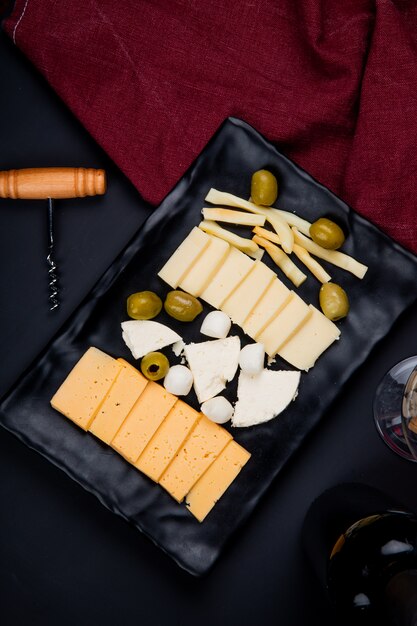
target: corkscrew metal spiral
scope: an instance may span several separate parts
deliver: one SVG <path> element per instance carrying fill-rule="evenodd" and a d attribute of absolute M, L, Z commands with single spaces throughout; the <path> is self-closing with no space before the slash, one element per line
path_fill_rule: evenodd
<path fill-rule="evenodd" d="M 57 284 L 58 280 L 56 271 L 57 267 L 53 259 L 54 244 L 53 221 L 53 202 L 52 198 L 48 198 L 48 248 L 47 263 L 49 267 L 48 271 L 49 277 L 49 293 L 50 309 L 51 311 L 59 307 L 58 291 L 59 292 Z"/>
<path fill-rule="evenodd" d="M 75 167 L 52 167 L 50 168 L 30 168 L 15 170 L 0 171 L 0 198 L 23 199 L 31 199 L 35 200 L 48 199 L 48 253 L 46 259 L 48 267 L 49 291 L 49 302 L 51 311 L 55 310 L 60 306 L 57 267 L 53 258 L 54 248 L 53 215 L 54 206 L 53 199 L 78 198 L 88 196 L 103 195 L 106 191 L 106 178 L 105 171 L 101 169 Z"/>

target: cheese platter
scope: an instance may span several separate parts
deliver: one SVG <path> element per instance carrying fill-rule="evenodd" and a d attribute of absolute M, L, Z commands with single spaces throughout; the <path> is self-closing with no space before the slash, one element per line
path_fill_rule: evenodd
<path fill-rule="evenodd" d="M 2 401 L 0 422 L 99 498 L 103 504 L 135 525 L 189 572 L 200 576 L 212 566 L 230 535 L 244 522 L 283 466 L 321 419 L 347 380 L 389 330 L 400 314 L 416 299 L 414 280 L 417 259 L 350 209 L 344 203 L 288 159 L 246 123 L 231 118 L 225 122 L 195 163 L 121 253 L 74 315 Z M 305 250 L 303 228 L 325 216 L 336 220 L 348 235 L 336 259 L 340 266 L 329 264 L 333 251 L 324 253 L 319 265 L 349 293 L 349 316 L 333 322 L 320 311 L 320 281 L 300 261 L 306 253 L 293 254 L 298 286 L 285 272 L 293 245 Z M 93 409 L 83 414 L 83 424 L 66 419 L 60 397 L 49 403 L 89 350 L 97 350 L 111 381 L 103 393 L 118 408 L 109 425 L 107 405 L 98 419 Z M 164 301 L 171 290 L 179 289 L 199 299 L 202 311 L 188 323 L 173 318 L 164 308 L 144 326 L 127 318 L 125 301 L 134 293 L 148 290 Z M 180 399 L 160 382 L 144 383 L 139 376 L 140 359 L 157 346 L 175 367 L 189 365 L 195 383 L 189 394 Z M 219 443 L 212 461 L 200 468 L 198 480 L 179 488 L 176 476 L 184 471 L 184 442 L 191 432 L 199 442 L 215 435 Z M 272 219 L 249 200 L 251 174 L 263 168 L 274 173 L 280 185 Z M 236 412 L 231 421 L 218 426 L 198 416 L 201 407 L 220 393 Z M 239 350 L 257 344 L 262 344 L 271 360 L 259 375 L 245 373 Z M 130 441 L 131 425 L 141 419 L 143 406 L 162 407 L 160 393 L 164 393 L 164 408 L 154 412 L 154 427 L 147 439 Z M 200 332 L 206 315 L 223 312 L 233 323 L 226 336 L 214 338 Z M 154 451 L 141 456 L 154 435 L 152 451 L 164 440 L 171 445 L 170 467 L 156 464 Z M 231 206 L 239 209 L 238 226 L 230 232 Z M 143 403 L 137 417 L 124 421 L 141 396 Z M 254 205 L 258 219 L 245 219 L 242 213 Z M 206 517 L 207 497 L 216 504 Z M 63 402 L 71 404 L 75 396 L 73 388 Z M 224 365 L 217 379 L 209 370 Z M 228 491 L 219 491 L 219 475 Z M 354 273 L 342 268 L 347 261 Z M 274 419 L 280 404 L 283 412 Z M 187 497 L 186 506 L 177 503 Z"/>

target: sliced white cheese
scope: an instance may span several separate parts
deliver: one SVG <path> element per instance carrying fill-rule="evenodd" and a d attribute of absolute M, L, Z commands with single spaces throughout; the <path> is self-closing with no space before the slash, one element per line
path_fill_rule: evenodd
<path fill-rule="evenodd" d="M 266 422 L 272 419 L 282 412 L 296 396 L 300 379 L 300 371 L 275 371 L 264 369 L 260 374 L 251 375 L 242 371 L 239 376 L 238 387 L 238 399 L 232 419 L 232 425 L 236 427 L 247 427 Z"/>
<path fill-rule="evenodd" d="M 256 305 L 252 310 L 243 323 L 243 329 L 250 337 L 254 338 L 259 335 L 264 328 L 271 322 L 284 307 L 290 297 L 291 293 L 289 289 L 276 277 Z"/>
<path fill-rule="evenodd" d="M 276 317 L 268 324 L 260 334 L 255 337 L 257 341 L 264 344 L 266 353 L 270 356 L 274 356 L 286 342 L 296 333 L 312 314 L 311 310 L 305 302 L 294 292 L 291 292 L 291 298 L 280 311 Z"/>
<path fill-rule="evenodd" d="M 313 305 L 309 305 L 312 314 L 305 324 L 300 328 L 298 332 L 287 341 L 278 351 L 279 355 L 292 365 L 298 369 L 307 370 L 313 367 L 318 358 L 333 342 L 339 339 L 340 331 L 337 326 L 317 309 Z"/>
<path fill-rule="evenodd" d="M 203 252 L 209 245 L 211 240 L 209 236 L 200 229 L 195 226 L 189 234 L 178 247 L 158 273 L 158 276 L 170 285 L 171 287 L 176 288 L 184 278 L 192 266 L 196 263 Z"/>
<path fill-rule="evenodd" d="M 250 271 L 255 263 L 247 255 L 233 247 L 231 247 L 225 261 L 201 295 L 201 298 L 216 308 L 221 308 L 222 303 L 226 300 Z"/>
<path fill-rule="evenodd" d="M 276 276 L 274 272 L 266 265 L 260 261 L 256 261 L 251 270 L 248 274 L 228 298 L 222 304 L 221 308 L 232 320 L 235 323 L 242 326 L 244 321 L 249 315 L 268 288 Z"/>
<path fill-rule="evenodd" d="M 225 387 L 227 382 L 232 380 L 236 372 L 238 366 L 240 350 L 240 339 L 236 335 L 222 339 L 185 345 L 184 353 L 187 360 L 194 379 L 194 387 L 198 400 L 201 403 L 219 394 Z"/>
<path fill-rule="evenodd" d="M 123 339 L 135 359 L 139 359 L 149 352 L 155 351 L 181 340 L 181 337 L 170 328 L 160 323 L 149 320 L 132 320 L 121 323 Z"/>
<path fill-rule="evenodd" d="M 223 263 L 229 251 L 230 247 L 229 243 L 216 237 L 209 236 L 211 241 L 208 246 L 194 263 L 190 265 L 190 269 L 179 283 L 180 287 L 185 291 L 196 297 L 199 297 Z"/>

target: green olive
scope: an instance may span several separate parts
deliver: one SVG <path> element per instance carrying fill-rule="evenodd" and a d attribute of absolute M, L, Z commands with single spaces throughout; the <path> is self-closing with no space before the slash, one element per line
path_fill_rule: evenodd
<path fill-rule="evenodd" d="M 199 300 L 193 296 L 183 291 L 176 290 L 168 293 L 164 305 L 165 311 L 172 317 L 180 321 L 187 322 L 192 321 L 202 312 L 203 308 Z"/>
<path fill-rule="evenodd" d="M 271 206 L 276 201 L 278 193 L 278 183 L 276 177 L 270 172 L 266 170 L 259 170 L 252 175 L 251 184 L 251 199 L 255 204 L 265 206 Z"/>
<path fill-rule="evenodd" d="M 169 369 L 169 362 L 167 358 L 163 353 L 159 352 L 150 352 L 143 357 L 141 361 L 141 370 L 143 374 L 146 378 L 150 380 L 155 381 L 159 380 L 165 377 Z"/>
<path fill-rule="evenodd" d="M 319 300 L 321 308 L 325 316 L 331 320 L 336 321 L 344 317 L 346 317 L 349 311 L 349 302 L 348 297 L 344 289 L 335 283 L 328 282 L 322 285 L 319 294 Z"/>
<path fill-rule="evenodd" d="M 156 317 L 160 312 L 162 308 L 162 301 L 158 295 L 150 291 L 142 291 L 130 295 L 127 299 L 127 312 L 130 317 L 137 320 L 147 320 Z"/>
<path fill-rule="evenodd" d="M 345 236 L 341 228 L 335 223 L 329 219 L 325 218 L 320 218 L 309 227 L 310 235 L 314 242 L 326 249 L 333 250 L 339 249 L 345 241 Z"/>

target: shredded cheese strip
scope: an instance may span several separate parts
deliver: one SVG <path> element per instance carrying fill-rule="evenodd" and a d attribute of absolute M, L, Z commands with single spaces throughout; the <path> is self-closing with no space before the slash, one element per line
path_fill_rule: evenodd
<path fill-rule="evenodd" d="M 244 209 L 253 213 L 264 216 L 280 237 L 283 250 L 288 253 L 292 252 L 294 241 L 294 236 L 287 222 L 273 210 L 269 208 L 261 207 L 253 203 L 226 192 L 222 192 L 215 189 L 211 188 L 205 199 L 207 202 Z"/>
<path fill-rule="evenodd" d="M 231 209 L 217 208 L 211 208 L 203 207 L 202 213 L 205 220 L 217 221 L 240 225 L 255 226 L 263 226 L 266 219 L 264 215 L 250 214 L 243 211 L 239 211 Z"/>
<path fill-rule="evenodd" d="M 264 248 L 274 262 L 293 283 L 297 287 L 301 285 L 305 281 L 307 277 L 293 262 L 283 250 L 268 240 L 258 235 L 255 235 L 252 240 Z"/>
<path fill-rule="evenodd" d="M 302 247 L 315 256 L 331 263 L 336 266 L 348 271 L 357 277 L 361 279 L 364 277 L 367 271 L 368 267 L 346 254 L 335 250 L 328 250 L 323 248 L 301 233 L 300 233 L 296 227 L 292 227 L 294 235 L 295 242 Z"/>
<path fill-rule="evenodd" d="M 295 243 L 293 248 L 293 252 L 297 257 L 310 271 L 320 282 L 325 283 L 331 281 L 331 276 L 326 271 L 309 253 L 306 249 Z M 257 235 L 280 245 L 280 241 L 278 235 L 261 227 L 256 226 L 252 231 Z"/>
<path fill-rule="evenodd" d="M 311 224 L 310 222 L 288 211 L 283 210 L 274 208 L 271 210 L 282 218 L 291 226 L 295 226 L 299 231 L 307 236 L 310 236 L 309 231 Z"/>
<path fill-rule="evenodd" d="M 326 271 L 309 253 L 306 249 L 297 244 L 294 243 L 293 252 L 297 257 L 310 271 L 321 283 L 326 283 L 330 281 L 331 277 Z"/>
<path fill-rule="evenodd" d="M 209 234 L 214 235 L 226 241 L 243 252 L 251 256 L 259 254 L 259 247 L 253 240 L 238 236 L 238 235 L 221 227 L 214 221 L 204 220 L 199 225 L 200 229 Z"/>

